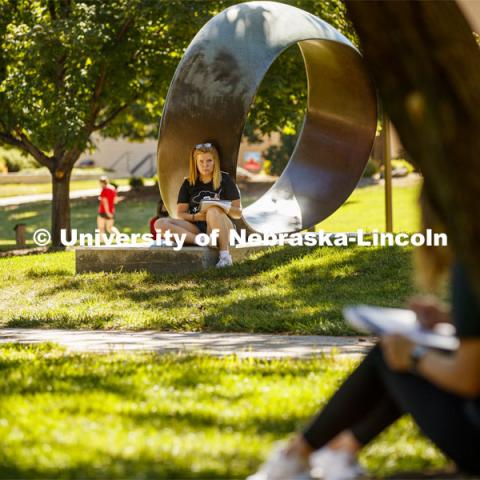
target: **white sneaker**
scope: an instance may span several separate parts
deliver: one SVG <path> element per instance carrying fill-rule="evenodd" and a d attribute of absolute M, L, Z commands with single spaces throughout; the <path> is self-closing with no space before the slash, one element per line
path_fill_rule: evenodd
<path fill-rule="evenodd" d="M 354 455 L 344 450 L 334 449 L 328 447 L 324 447 L 319 450 L 312 453 L 309 459 L 311 467 L 310 475 L 315 479 L 330 480 L 351 480 L 361 478 L 365 476 L 365 472 Z"/>
<path fill-rule="evenodd" d="M 221 268 L 234 265 L 233 264 L 233 261 L 231 256 L 222 256 L 224 257 L 220 257 L 220 258 L 216 265 L 217 268 Z"/>
<path fill-rule="evenodd" d="M 293 454 L 287 456 L 285 453 L 285 444 L 281 443 L 276 445 L 276 446 L 258 472 L 248 477 L 247 480 L 312 480 L 308 472 L 309 466 L 307 461 Z"/>

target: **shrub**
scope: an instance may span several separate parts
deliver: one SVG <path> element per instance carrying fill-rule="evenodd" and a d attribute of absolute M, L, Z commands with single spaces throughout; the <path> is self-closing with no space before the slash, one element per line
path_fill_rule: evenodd
<path fill-rule="evenodd" d="M 281 141 L 280 145 L 273 145 L 268 148 L 264 154 L 264 157 L 270 162 L 270 175 L 280 175 L 283 171 L 289 160 L 297 141 L 297 135 L 289 135 L 282 133 L 281 136 Z"/>
<path fill-rule="evenodd" d="M 404 159 L 396 159 L 392 160 L 392 169 L 401 168 L 406 168 L 408 173 L 409 174 L 415 171 L 415 169 L 413 165 L 406 160 Z"/>
<path fill-rule="evenodd" d="M 137 189 L 143 186 L 144 186 L 144 182 L 142 178 L 140 177 L 131 177 L 129 180 L 129 184 L 133 189 Z"/>
<path fill-rule="evenodd" d="M 25 169 L 38 168 L 41 166 L 34 158 L 16 149 L 8 149 L 0 147 L 0 162 L 2 162 L 6 165 L 8 172 L 17 172 Z"/>
<path fill-rule="evenodd" d="M 372 176 L 380 171 L 380 163 L 378 160 L 371 158 L 370 157 L 363 173 L 363 177 L 372 177 Z"/>
<path fill-rule="evenodd" d="M 2 158 L 0 158 L 0 174 L 8 173 L 8 170 L 6 161 Z"/>

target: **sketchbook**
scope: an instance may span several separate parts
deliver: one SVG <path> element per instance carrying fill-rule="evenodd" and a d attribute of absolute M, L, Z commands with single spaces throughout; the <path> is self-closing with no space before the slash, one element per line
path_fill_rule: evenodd
<path fill-rule="evenodd" d="M 388 308 L 364 305 L 356 305 L 354 306 L 346 306 L 343 310 L 343 314 L 348 323 L 358 331 L 375 335 L 380 336 L 387 334 L 400 334 L 406 336 L 415 343 L 429 347 L 445 350 L 456 350 L 459 344 L 459 340 L 454 334 L 454 327 L 450 324 L 443 323 L 436 325 L 433 330 L 424 329 L 417 320 L 416 312 L 406 309 Z"/>
<path fill-rule="evenodd" d="M 231 207 L 231 201 L 219 200 L 202 200 L 200 203 L 200 210 L 201 212 L 205 211 L 207 207 L 216 206 L 222 208 L 227 214 Z"/>

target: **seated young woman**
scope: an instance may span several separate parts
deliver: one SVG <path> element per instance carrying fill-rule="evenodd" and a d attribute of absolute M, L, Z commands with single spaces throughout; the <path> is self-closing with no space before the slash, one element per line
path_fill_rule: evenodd
<path fill-rule="evenodd" d="M 198 144 L 192 149 L 190 157 L 189 175 L 182 184 L 178 196 L 176 218 L 160 218 L 155 223 L 155 228 L 161 235 L 168 231 L 172 234 L 185 234 L 185 242 L 191 244 L 199 244 L 197 235 L 201 233 L 209 234 L 214 230 L 218 230 L 219 261 L 216 266 L 223 267 L 232 265 L 232 259 L 229 249 L 229 239 L 230 231 L 234 226 L 231 219 L 241 219 L 242 211 L 239 189 L 229 174 L 220 170 L 220 159 L 218 151 L 214 144 L 210 142 Z M 200 204 L 203 199 L 218 200 L 226 200 L 232 203 L 227 212 L 219 206 L 211 205 L 202 209 Z"/>
<path fill-rule="evenodd" d="M 465 473 L 480 475 L 480 299 L 472 287 L 465 267 L 447 247 L 421 247 L 417 252 L 419 260 L 417 274 L 422 286 L 432 289 L 450 272 L 451 300 L 451 313 L 438 301 L 428 297 L 412 299 L 410 306 L 417 314 L 417 318 L 424 327 L 429 329 L 442 322 L 451 322 L 455 325 L 460 344 L 458 350 L 450 354 L 425 348 L 400 335 L 384 336 L 340 387 L 314 419 L 284 447 L 278 448 L 255 475 L 248 480 L 293 480 L 313 477 L 325 480 L 346 480 L 364 477 L 364 473 L 357 460 L 358 453 L 384 430 L 405 414 L 410 414 L 422 432 Z M 424 226 L 435 231 L 446 231 L 425 194 L 422 208 Z"/>

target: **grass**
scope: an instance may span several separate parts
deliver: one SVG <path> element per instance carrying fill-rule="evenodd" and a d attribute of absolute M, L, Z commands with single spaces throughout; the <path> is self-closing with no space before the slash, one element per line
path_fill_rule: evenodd
<path fill-rule="evenodd" d="M 24 195 L 30 195 L 50 193 L 52 192 L 52 187 L 51 183 L 44 183 L 30 184 L 20 183 L 18 184 L 13 183 L 9 184 L 0 184 L 0 197 L 8 197 Z M 100 193 L 99 183 L 98 180 L 92 179 L 94 180 L 75 180 L 70 183 L 70 191 L 74 191 L 99 188 L 98 189 Z M 129 178 L 121 178 L 112 180 L 119 186 L 128 185 L 129 183 Z"/>
<path fill-rule="evenodd" d="M 0 209 L 0 248 L 5 250 L 15 248 L 15 233 L 12 228 L 18 223 L 25 223 L 27 246 L 31 247 L 35 246 L 32 239 L 33 234 L 37 229 L 44 228 L 50 230 L 51 220 L 51 201 L 45 201 L 26 204 L 6 206 Z M 148 221 L 156 212 L 156 198 L 152 197 L 127 199 L 120 193 L 121 200 L 116 206 L 116 224 L 121 231 L 127 233 L 144 233 L 149 231 Z M 96 221 L 98 201 L 95 197 L 87 199 L 77 199 L 71 200 L 71 216 L 72 228 L 76 228 L 81 232 L 94 232 L 96 228 Z"/>
<path fill-rule="evenodd" d="M 205 273 L 155 276 L 144 272 L 110 274 L 96 273 L 74 276 L 74 252 L 0 259 L 0 282 L 5 286 L 0 292 L 0 325 L 14 327 L 128 329 L 158 328 L 168 330 L 274 332 L 305 334 L 352 334 L 342 321 L 341 310 L 344 304 L 356 302 L 401 306 L 406 298 L 414 292 L 411 282 L 410 248 L 307 248 L 292 247 L 272 249 L 257 255 L 254 259 L 222 272 L 212 270 Z M 319 226 L 327 230 L 351 231 L 362 227 L 383 229 L 383 187 L 375 186 L 357 189 L 345 205 Z M 27 222 L 27 238 L 35 230 L 49 225 L 50 207 L 48 202 L 13 206 L 0 210 L 0 237 L 4 242 L 14 224 L 20 221 Z M 125 233 L 143 233 L 148 231 L 148 218 L 155 212 L 155 198 L 128 198 L 117 205 L 117 226 Z M 395 188 L 395 210 L 403 213 L 394 224 L 408 231 L 415 231 L 418 220 L 414 203 L 419 185 Z M 72 205 L 72 226 L 82 232 L 94 232 L 97 200 L 73 200 Z"/>
<path fill-rule="evenodd" d="M 280 360 L 272 361 L 198 356 L 141 354 L 66 354 L 58 347 L 48 344 L 28 347 L 8 344 L 0 347 L 0 478 L 45 479 L 55 478 L 68 479 L 227 479 L 242 478 L 254 471 L 267 454 L 273 442 L 300 428 L 326 400 L 354 365 L 354 361 L 328 357 L 302 361 Z M 361 458 L 365 466 L 380 475 L 399 470 L 421 470 L 443 466 L 446 459 L 417 430 L 406 417 L 384 433 L 366 449 Z"/>
<path fill-rule="evenodd" d="M 343 322 L 341 309 L 347 303 L 369 303 L 382 305 L 401 306 L 406 298 L 413 293 L 410 261 L 411 249 L 394 247 L 374 248 L 349 247 L 341 248 L 276 247 L 258 254 L 251 259 L 225 270 L 212 269 L 199 273 L 154 275 L 147 272 L 74 274 L 74 252 L 65 252 L 19 257 L 0 258 L 0 325 L 6 327 L 76 328 L 111 329 L 158 329 L 176 331 L 232 331 L 336 335 L 353 333 Z"/>
<path fill-rule="evenodd" d="M 355 189 L 351 196 L 334 214 L 318 225 L 316 229 L 323 229 L 327 231 L 353 231 L 359 228 L 369 231 L 376 229 L 383 231 L 385 227 L 384 210 L 384 187 L 378 185 Z M 35 202 L 37 203 L 10 206 L 0 209 L 0 250 L 13 248 L 15 243 L 14 225 L 20 222 L 27 224 L 27 246 L 33 246 L 32 237 L 34 231 L 40 228 L 50 229 L 51 202 Z M 117 206 L 116 225 L 123 233 L 148 233 L 148 221 L 156 212 L 156 197 L 123 200 Z M 416 202 L 420 187 L 420 183 L 413 185 L 395 187 L 393 193 L 394 231 L 414 232 L 418 230 L 419 224 L 419 217 Z M 96 225 L 96 213 L 99 202 L 95 199 L 71 200 L 71 209 L 72 227 L 82 232 L 94 232 Z M 244 205 L 253 199 L 248 198 Z"/>
<path fill-rule="evenodd" d="M 359 228 L 369 231 L 376 229 L 380 231 L 385 231 L 385 213 L 384 186 L 376 185 L 356 189 L 343 205 L 332 215 L 317 225 L 317 229 L 336 232 L 353 231 Z M 412 185 L 393 187 L 393 231 L 398 232 L 417 232 L 420 226 L 419 209 L 417 205 L 417 199 L 420 193 L 421 181 Z"/>

